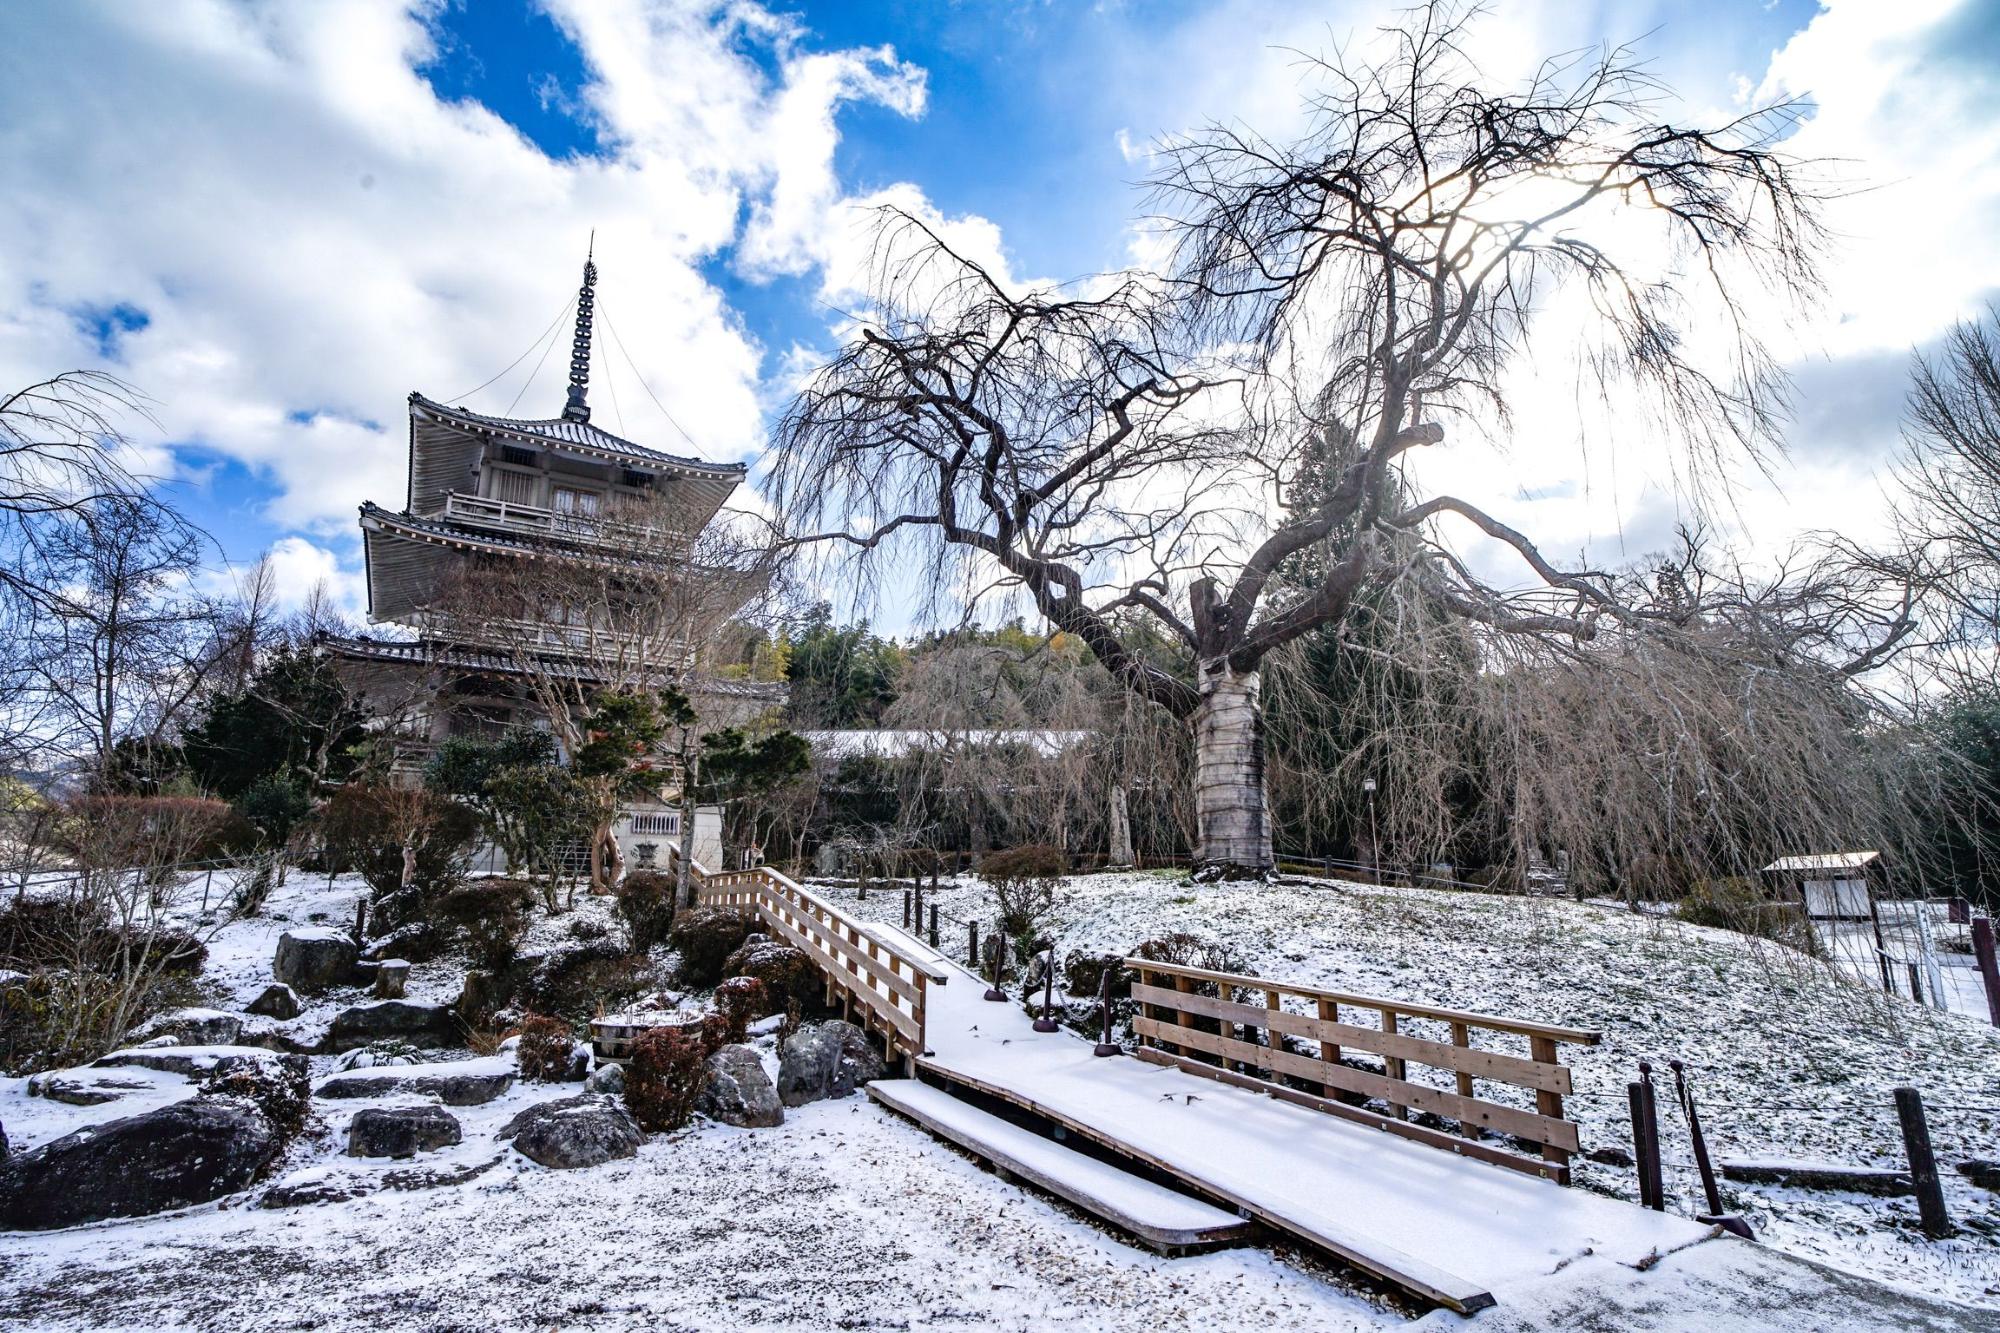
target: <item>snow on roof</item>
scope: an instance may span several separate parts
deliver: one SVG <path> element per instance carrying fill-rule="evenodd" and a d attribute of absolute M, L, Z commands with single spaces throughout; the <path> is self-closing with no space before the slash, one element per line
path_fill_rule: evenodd
<path fill-rule="evenodd" d="M 1807 871 L 1860 869 L 1879 858 L 1879 850 L 1804 855 L 1783 857 L 1764 867 L 1764 871 Z"/>
<path fill-rule="evenodd" d="M 866 755 L 885 758 L 901 757 L 917 751 L 1026 745 L 1043 757 L 1053 757 L 1085 743 L 1092 733 L 1080 730 L 1008 729 L 914 729 L 906 730 L 829 730 L 800 732 L 816 752 L 838 759 Z"/>

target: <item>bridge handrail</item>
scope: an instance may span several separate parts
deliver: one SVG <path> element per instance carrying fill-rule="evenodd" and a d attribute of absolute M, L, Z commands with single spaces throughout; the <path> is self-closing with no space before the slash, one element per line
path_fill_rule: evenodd
<path fill-rule="evenodd" d="M 892 1047 L 899 1046 L 912 1056 L 925 1053 L 927 978 L 913 957 L 844 911 L 771 867 L 711 872 L 690 857 L 690 867 L 700 882 L 696 901 L 710 905 L 747 904 L 778 935 L 811 958 L 826 975 L 828 984 L 859 1005 L 864 1022 L 883 1028 Z"/>
<path fill-rule="evenodd" d="M 1123 964 L 1140 975 L 1132 990 L 1141 1059 L 1257 1090 L 1385 1131 L 1567 1184 L 1570 1156 L 1581 1149 L 1577 1126 L 1564 1115 L 1563 1098 L 1574 1090 L 1570 1070 L 1559 1061 L 1559 1043 L 1597 1044 L 1600 1032 L 1472 1013 L 1130 956 Z M 1528 1039 L 1524 1056 L 1471 1045 L 1475 1029 Z M 1505 1084 L 1533 1095 L 1533 1110 L 1480 1096 L 1479 1081 Z M 1450 1041 L 1435 1040 L 1401 1026 L 1405 1018 L 1445 1024 Z M 1412 1122 L 1412 1110 L 1459 1121 L 1457 1135 Z M 1410 1063 L 1441 1071 L 1452 1080 L 1449 1089 L 1408 1077 Z M 1536 1144 L 1538 1159 L 1484 1140 L 1496 1133 Z M 1344 1020 L 1342 1005 L 1379 1014 L 1380 1028 Z M 1381 1072 L 1342 1059 L 1351 1050 L 1378 1058 Z M 1286 996 L 1307 1002 L 1308 1013 L 1283 1008 Z M 1355 1103 L 1364 1099 L 1387 1104 L 1386 1116 Z M 1263 1003 L 1246 1002 L 1245 992 L 1262 992 Z M 1316 1049 L 1299 1050 L 1294 1041 L 1312 1042 Z"/>

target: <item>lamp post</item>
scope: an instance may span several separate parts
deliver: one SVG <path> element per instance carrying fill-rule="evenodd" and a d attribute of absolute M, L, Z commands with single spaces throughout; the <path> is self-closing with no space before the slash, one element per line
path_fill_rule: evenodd
<path fill-rule="evenodd" d="M 1376 814 L 1375 794 L 1377 789 L 1376 779 L 1371 776 L 1364 779 L 1363 790 L 1367 798 L 1369 813 L 1371 865 L 1371 878 L 1378 886 L 1380 882 L 1379 847 Z"/>

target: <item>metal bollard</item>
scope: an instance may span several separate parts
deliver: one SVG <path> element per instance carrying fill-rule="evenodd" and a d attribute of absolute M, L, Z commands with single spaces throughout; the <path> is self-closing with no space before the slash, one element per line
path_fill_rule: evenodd
<path fill-rule="evenodd" d="M 1122 1049 L 1113 1039 L 1109 988 L 1113 970 L 1120 965 L 1120 960 L 1109 956 L 1104 959 L 1101 973 L 1099 1001 L 1101 1013 L 1101 1033 L 1099 1042 L 1094 1047 L 1093 1056 L 1106 1057 L 1122 1054 Z"/>

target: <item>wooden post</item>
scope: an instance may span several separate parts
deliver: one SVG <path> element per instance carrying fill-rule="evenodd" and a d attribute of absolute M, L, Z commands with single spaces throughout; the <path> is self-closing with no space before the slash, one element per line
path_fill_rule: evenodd
<path fill-rule="evenodd" d="M 935 949 L 939 944 L 939 908 L 934 901 L 929 907 L 929 918 L 928 941 L 929 946 Z"/>
<path fill-rule="evenodd" d="M 1474 1081 L 1471 1075 L 1458 1069 L 1455 1073 L 1456 1090 L 1459 1096 L 1470 1098 L 1476 1095 Z M 1469 1049 L 1469 1028 L 1464 1022 L 1452 1022 L 1450 1026 L 1453 1044 L 1460 1049 Z M 1459 1124 L 1460 1133 L 1468 1139 L 1479 1139 L 1483 1134 L 1478 1126 L 1462 1119 Z"/>
<path fill-rule="evenodd" d="M 1175 989 L 1183 993 L 1191 993 L 1195 985 L 1189 977 L 1174 975 Z M 1184 1010 L 1177 1008 L 1172 1012 L 1176 1026 L 1185 1028 L 1193 1025 L 1191 1018 Z M 1174 1053 L 1201 1059 L 1202 1053 L 1176 1044 Z M 1226 1065 L 1226 1061 L 1217 1056 L 1216 1063 Z"/>
<path fill-rule="evenodd" d="M 977 921 L 968 921 L 969 938 L 968 965 L 976 972 L 979 966 L 979 946 L 978 925 Z"/>
<path fill-rule="evenodd" d="M 1542 1150 L 1543 1160 L 1549 1164 L 1546 1174 L 1559 1184 L 1569 1183 L 1569 1150 L 1544 1143 Z M 1533 1035 L 1530 1040 L 1532 1058 L 1539 1063 L 1552 1066 L 1559 1064 L 1557 1044 L 1553 1038 Z M 1558 1120 L 1563 1117 L 1563 1099 L 1560 1094 L 1538 1088 L 1535 1095 L 1538 1114 Z M 1657 1141 L 1655 1132 L 1655 1169 L 1657 1172 Z M 1470 1080 L 1461 1075 L 1468 1085 Z"/>
<path fill-rule="evenodd" d="M 1284 1050 L 1284 1040 L 1277 1032 L 1274 1026 L 1267 1023 L 1265 1031 L 1265 1043 L 1267 1050 Z M 1266 986 L 1266 1009 L 1276 1013 L 1280 1008 L 1280 994 L 1274 989 Z M 1274 1082 L 1281 1081 L 1275 1063 L 1263 1073 Z"/>
<path fill-rule="evenodd" d="M 1920 1005 L 1924 1002 L 1919 964 L 1911 962 L 1907 966 L 1912 1001 Z"/>
<path fill-rule="evenodd" d="M 1339 1007 L 1337 1002 L 1322 998 L 1317 1001 L 1318 1016 L 1324 1021 L 1337 1023 L 1339 1019 Z M 1340 1060 L 1340 1046 L 1336 1043 L 1323 1039 L 1320 1043 L 1321 1060 L 1330 1064 L 1338 1064 Z M 1322 1095 L 1333 1096 L 1336 1090 L 1334 1085 L 1329 1084 L 1322 1087 Z"/>
<path fill-rule="evenodd" d="M 1941 1239 L 1951 1234 L 1952 1227 L 1945 1204 L 1920 1093 L 1914 1087 L 1898 1087 L 1893 1091 L 1909 1162 L 1911 1179 L 1918 1199 L 1922 1229 L 1931 1239 Z"/>
<path fill-rule="evenodd" d="M 1384 1055 L 1383 1059 L 1386 1072 L 1391 1079 L 1402 1081 L 1406 1079 L 1406 1066 L 1403 1058 Z M 1389 1036 L 1398 1033 L 1398 1017 L 1394 1009 L 1384 1008 L 1381 1012 L 1382 1031 Z M 1399 1120 L 1408 1120 L 1408 1107 L 1398 1102 L 1390 1101 L 1390 1113 Z"/>
<path fill-rule="evenodd" d="M 1971 934 L 1989 1008 L 1989 1022 L 2000 1028 L 2000 962 L 1996 961 L 1995 942 L 1991 919 L 1983 915 L 1974 917 L 1971 924 Z"/>
<path fill-rule="evenodd" d="M 1633 1129 L 1634 1153 L 1638 1176 L 1641 1206 L 1663 1212 L 1663 1201 L 1660 1197 L 1657 1130 L 1651 1116 L 1652 1104 L 1651 1087 L 1646 1082 L 1628 1082 L 1628 1100 Z"/>
<path fill-rule="evenodd" d="M 911 891 L 906 889 L 903 894 L 903 914 L 902 925 L 905 930 L 910 929 L 912 917 L 912 896 Z"/>

